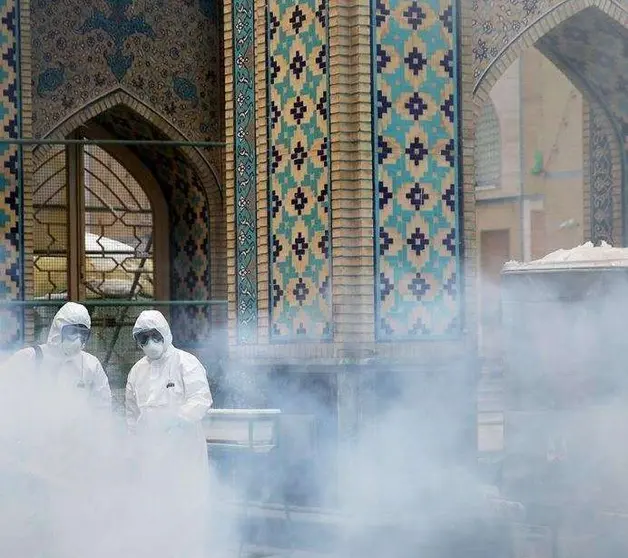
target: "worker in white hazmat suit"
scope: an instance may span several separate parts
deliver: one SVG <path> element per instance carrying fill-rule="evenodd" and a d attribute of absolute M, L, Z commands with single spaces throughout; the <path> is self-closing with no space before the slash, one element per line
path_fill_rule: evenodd
<path fill-rule="evenodd" d="M 4 370 L 17 373 L 28 370 L 38 373 L 46 374 L 46 379 L 56 381 L 60 386 L 84 391 L 96 407 L 111 409 L 111 392 L 108 379 L 98 358 L 83 350 L 91 334 L 91 319 L 85 306 L 69 301 L 57 313 L 53 319 L 45 344 L 25 348 L 19 351 L 2 364 Z"/>
<path fill-rule="evenodd" d="M 213 403 L 205 368 L 195 356 L 173 346 L 171 330 L 164 316 L 159 311 L 142 311 L 133 328 L 133 337 L 145 355 L 133 367 L 129 373 L 126 388 L 126 415 L 129 429 L 138 435 L 138 444 L 142 445 L 146 456 L 141 473 L 142 480 L 153 479 L 160 487 L 160 506 L 151 509 L 153 526 L 159 530 L 161 538 L 160 551 L 164 551 L 164 545 L 174 544 L 178 555 L 189 557 L 204 556 L 204 523 L 209 487 L 209 468 L 206 439 L 203 430 L 202 421 Z"/>
<path fill-rule="evenodd" d="M 106 456 L 108 427 L 111 419 L 111 392 L 107 377 L 98 358 L 83 350 L 91 331 L 91 321 L 88 311 L 83 305 L 70 302 L 60 308 L 52 320 L 46 343 L 23 348 L 0 365 L 0 522 L 7 527 L 0 538 L 0 556 L 64 556 L 61 532 L 68 532 L 84 519 L 76 514 L 69 494 L 78 487 L 97 487 L 102 479 L 95 475 L 90 476 L 97 450 Z M 93 499 L 83 492 L 82 499 L 93 504 Z"/>
<path fill-rule="evenodd" d="M 170 328 L 164 316 L 159 311 L 143 311 L 138 318 L 133 329 L 133 337 L 143 351 L 145 356 L 133 366 L 128 376 L 126 390 L 126 407 L 127 421 L 132 431 L 139 428 L 162 429 L 168 431 L 175 429 L 193 430 L 197 436 L 199 446 L 206 454 L 206 443 L 201 423 L 213 403 L 207 377 L 206 370 L 196 357 L 173 346 Z"/>

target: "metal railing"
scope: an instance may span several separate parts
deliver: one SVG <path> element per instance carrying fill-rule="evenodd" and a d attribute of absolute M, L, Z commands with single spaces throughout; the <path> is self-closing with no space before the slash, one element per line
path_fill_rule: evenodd
<path fill-rule="evenodd" d="M 85 138 L 81 139 L 75 138 L 54 139 L 38 138 L 0 138 L 0 145 L 14 145 L 30 147 L 38 147 L 42 145 L 54 146 L 61 145 L 80 145 L 131 146 L 179 147 L 192 147 L 212 149 L 226 147 L 226 142 L 218 141 L 198 141 L 176 140 L 152 139 L 107 138 L 91 139 Z"/>
<path fill-rule="evenodd" d="M 174 344 L 179 348 L 192 352 L 208 367 L 223 358 L 226 347 L 226 337 L 227 302 L 220 300 L 196 301 L 136 301 L 110 299 L 79 301 L 89 309 L 92 323 L 92 333 L 85 350 L 98 357 L 106 371 L 112 390 L 120 390 L 124 388 L 129 370 L 142 355 L 132 336 L 132 328 L 139 314 L 144 310 L 155 309 L 161 311 L 170 323 Z M 23 329 L 27 334 L 21 344 L 3 347 L 6 352 L 30 345 L 45 343 L 54 315 L 67 300 L 22 300 L 16 301 L 0 301 L 0 324 L 3 315 L 23 323 Z"/>

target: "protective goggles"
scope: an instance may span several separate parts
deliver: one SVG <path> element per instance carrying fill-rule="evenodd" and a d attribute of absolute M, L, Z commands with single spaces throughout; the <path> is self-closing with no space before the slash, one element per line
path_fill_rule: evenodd
<path fill-rule="evenodd" d="M 140 347 L 144 346 L 151 340 L 157 343 L 164 342 L 163 336 L 155 329 L 150 330 L 142 331 L 135 334 L 134 338 Z"/>
<path fill-rule="evenodd" d="M 91 332 L 89 328 L 84 325 L 78 324 L 64 326 L 61 331 L 62 340 L 73 341 L 80 338 L 83 343 L 87 342 L 90 336 Z"/>

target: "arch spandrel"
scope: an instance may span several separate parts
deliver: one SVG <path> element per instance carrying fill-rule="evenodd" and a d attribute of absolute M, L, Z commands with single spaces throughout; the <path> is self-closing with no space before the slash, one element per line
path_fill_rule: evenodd
<path fill-rule="evenodd" d="M 543 44 L 561 42 L 559 37 L 566 32 L 574 37 L 579 36 L 581 29 L 585 33 L 598 32 L 597 39 L 609 33 L 617 36 L 618 30 L 625 30 L 628 19 L 628 12 L 618 4 L 594 0 L 534 0 L 514 5 L 509 2 L 501 1 L 486 3 L 475 1 L 471 28 L 472 40 L 474 95 L 481 101 L 485 100 L 491 88 L 509 65 L 513 62 L 528 48 L 535 44 L 543 50 Z M 590 47 L 589 52 L 585 58 L 594 60 L 599 51 L 605 50 L 602 40 L 595 43 L 573 44 L 561 54 L 567 58 L 573 57 L 574 52 L 582 52 L 582 49 Z"/>
<path fill-rule="evenodd" d="M 107 0 L 86 3 L 78 0 L 51 3 L 43 0 L 34 0 L 31 4 L 33 101 L 33 133 L 35 137 L 44 137 L 48 130 L 55 128 L 69 116 L 115 88 L 122 87 L 149 103 L 159 112 L 168 116 L 187 137 L 196 140 L 218 140 L 222 132 L 222 86 L 222 82 L 220 14 L 214 9 L 204 9 L 204 3 L 170 0 L 166 4 L 159 2 L 136 3 Z"/>
<path fill-rule="evenodd" d="M 519 37 L 523 31 L 531 27 L 562 1 L 558 0 L 531 0 L 515 3 L 508 0 L 494 0 L 487 2 L 480 0 L 473 0 L 471 11 L 471 23 L 473 66 L 473 80 L 476 87 L 485 75 L 488 68 L 492 67 L 503 54 L 504 49 Z"/>
<path fill-rule="evenodd" d="M 69 115 L 53 129 L 46 131 L 44 137 L 48 139 L 63 139 L 96 117 L 116 107 L 121 107 L 129 111 L 145 122 L 143 128 L 147 129 L 146 123 L 153 129 L 159 131 L 159 137 L 154 137 L 154 132 L 146 132 L 145 136 L 152 134 L 153 139 L 164 139 L 183 142 L 192 140 L 183 134 L 173 123 L 151 107 L 129 92 L 122 88 L 116 88 L 97 98 L 77 111 Z M 180 147 L 181 151 L 194 163 L 203 182 L 209 190 L 215 187 L 218 191 L 218 195 L 222 198 L 222 188 L 218 171 L 215 165 L 209 162 L 206 152 L 194 147 Z M 51 146 L 41 145 L 34 149 L 34 160 L 35 164 Z M 136 134 L 128 137 L 142 139 Z"/>

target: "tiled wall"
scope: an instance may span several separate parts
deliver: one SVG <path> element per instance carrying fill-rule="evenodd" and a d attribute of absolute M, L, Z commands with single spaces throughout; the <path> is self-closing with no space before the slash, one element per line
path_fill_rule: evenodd
<path fill-rule="evenodd" d="M 130 1 L 96 0 L 85 2 L 74 0 L 33 0 L 31 11 L 33 35 L 34 134 L 40 138 L 86 104 L 121 86 L 131 94 L 137 96 L 165 116 L 189 139 L 219 139 L 221 131 L 221 92 L 222 76 L 220 44 L 220 15 L 213 6 L 215 2 L 204 0 L 174 0 L 139 3 Z"/>
<path fill-rule="evenodd" d="M 227 164 L 227 228 L 229 255 L 231 338 L 240 356 L 288 357 L 293 354 L 306 358 L 337 357 L 376 352 L 383 355 L 396 352 L 386 341 L 446 341 L 460 334 L 461 284 L 460 280 L 458 147 L 456 143 L 458 94 L 455 53 L 458 39 L 455 6 L 447 2 L 370 2 L 366 0 L 317 2 L 271 1 L 266 8 L 262 1 L 242 0 L 225 3 L 225 29 Z M 372 128 L 395 149 L 380 162 L 381 151 L 372 142 Z M 387 70 L 377 72 L 377 56 L 384 48 L 392 56 Z M 380 223 L 396 242 L 395 249 L 384 254 L 391 241 L 380 236 Z M 380 295 L 390 280 L 396 288 L 386 300 Z M 249 264 L 257 241 L 257 270 Z M 248 183 L 255 180 L 258 199 L 254 200 Z M 420 244 L 424 234 L 430 245 L 426 251 Z M 250 129 L 250 113 L 255 113 L 255 130 Z M 257 292 L 249 287 L 256 271 Z M 251 335 L 250 323 L 257 323 L 257 336 Z M 257 238 L 250 227 L 255 219 Z M 254 157 L 248 148 L 255 143 Z M 250 76 L 256 79 L 251 91 Z"/>
<path fill-rule="evenodd" d="M 3 238 L 0 244 L 0 299 L 21 299 L 24 284 L 21 254 L 22 234 L 20 224 L 23 175 L 21 162 L 22 150 L 16 145 L 3 144 L 0 148 L 0 230 Z M 2 94 L 0 101 L 0 119 L 3 139 L 20 137 L 22 132 L 21 107 L 21 85 L 19 61 L 20 53 L 19 37 L 20 29 L 19 5 L 16 0 L 0 0 L 0 87 Z M 1 326 L 0 343 L 3 347 L 20 341 L 23 333 L 19 312 L 0 311 L 0 320 Z"/>
<path fill-rule="evenodd" d="M 144 4 L 106 0 L 84 3 L 68 0 L 53 3 L 35 0 L 30 11 L 33 28 L 33 67 L 34 135 L 61 137 L 94 118 L 115 137 L 142 139 L 220 140 L 223 132 L 222 92 L 223 78 L 221 44 L 222 18 L 215 2 L 205 0 L 157 2 Z M 171 230 L 171 299 L 224 299 L 226 295 L 226 252 L 224 244 L 224 210 L 221 189 L 222 150 L 206 150 L 163 148 L 137 147 L 137 154 L 161 184 L 169 206 Z M 190 319 L 186 329 L 194 334 L 196 321 Z"/>
<path fill-rule="evenodd" d="M 376 254 L 376 335 L 379 340 L 412 340 L 457 335 L 460 331 L 460 287 L 458 193 L 459 188 L 457 130 L 458 79 L 456 63 L 457 25 L 455 4 L 448 0 L 433 0 L 429 2 L 377 0 L 373 17 L 374 34 L 373 59 L 375 138 L 374 145 L 375 185 L 377 196 L 375 216 Z"/>
<path fill-rule="evenodd" d="M 222 54 L 220 49 L 222 22 L 216 3 L 207 0 L 156 3 L 142 7 L 134 3 L 108 1 L 83 3 L 67 0 L 52 3 L 41 0 L 16 2 L 5 0 L 0 3 L 3 39 L 1 68 L 3 137 L 48 135 L 59 139 L 117 105 L 126 107 L 149 122 L 169 139 L 220 140 L 223 128 L 222 94 L 223 88 Z M 179 157 L 154 150 L 143 157 L 144 163 L 159 159 L 162 166 L 155 170 L 177 195 L 171 196 L 171 220 L 173 224 L 173 298 L 226 298 L 226 277 L 224 211 L 221 188 L 222 153 L 220 149 L 205 150 L 183 149 Z M 0 256 L 3 278 L 0 284 L 0 298 L 31 297 L 32 270 L 29 257 L 32 246 L 32 224 L 29 219 L 31 194 L 29 178 L 33 157 L 29 150 L 18 150 L 16 146 L 2 146 L 4 204 L 0 206 L 5 240 Z M 0 341 L 4 345 L 22 341 L 22 323 L 4 312 L 1 317 L 6 335 Z M 132 118 L 127 124 L 127 137 L 141 137 L 141 130 L 134 130 Z M 16 45 L 19 32 L 22 39 L 21 49 Z M 19 223 L 22 210 L 26 218 Z"/>
<path fill-rule="evenodd" d="M 267 85 L 269 94 L 268 115 L 270 154 L 268 159 L 270 230 L 270 280 L 271 286 L 270 337 L 272 342 L 330 340 L 333 336 L 331 293 L 331 236 L 330 185 L 329 90 L 328 64 L 329 56 L 327 0 L 309 0 L 302 2 L 291 0 L 271 0 L 268 5 L 267 27 L 268 47 Z"/>

